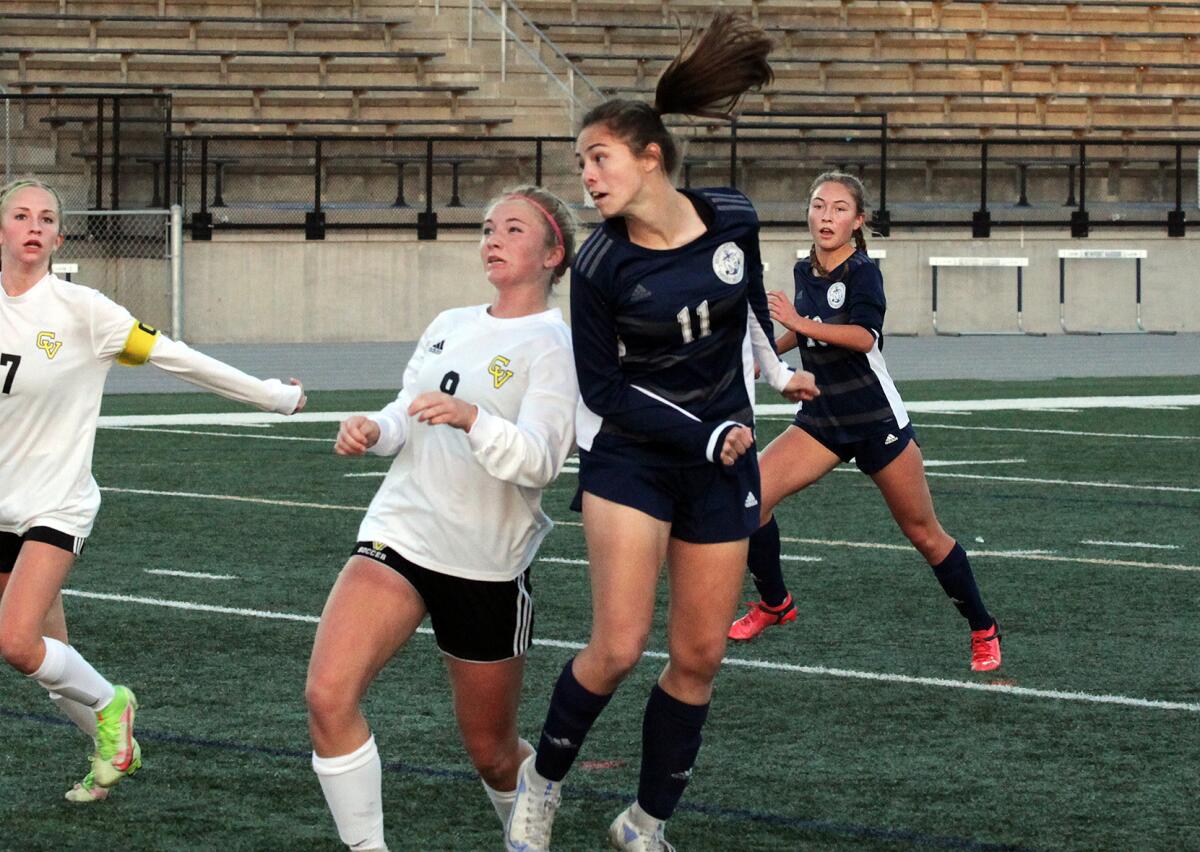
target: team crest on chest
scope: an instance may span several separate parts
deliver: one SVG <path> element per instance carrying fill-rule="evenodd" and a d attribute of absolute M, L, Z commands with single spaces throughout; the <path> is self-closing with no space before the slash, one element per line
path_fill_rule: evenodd
<path fill-rule="evenodd" d="M 839 309 L 845 304 L 846 291 L 845 284 L 839 281 L 830 285 L 827 294 L 827 300 L 830 307 L 834 309 Z"/>
<path fill-rule="evenodd" d="M 38 333 L 36 340 L 36 344 L 37 348 L 45 352 L 48 359 L 53 359 L 61 347 L 63 342 L 57 339 L 55 332 L 49 331 L 43 331 Z"/>
<path fill-rule="evenodd" d="M 503 356 L 498 356 L 493 359 L 488 368 L 488 372 L 492 376 L 494 388 L 499 389 L 510 379 L 515 375 L 512 371 L 506 369 L 510 363 L 510 359 Z"/>
<path fill-rule="evenodd" d="M 745 266 L 744 251 L 733 241 L 724 243 L 715 250 L 712 261 L 713 270 L 717 277 L 723 282 L 731 285 L 740 283 L 743 279 Z"/>

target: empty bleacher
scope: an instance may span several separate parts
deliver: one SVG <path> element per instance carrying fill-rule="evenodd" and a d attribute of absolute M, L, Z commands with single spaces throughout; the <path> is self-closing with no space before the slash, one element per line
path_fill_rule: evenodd
<path fill-rule="evenodd" d="M 501 83 L 491 71 L 497 63 L 487 50 L 495 36 L 481 33 L 474 50 L 465 47 L 465 13 L 434 15 L 431 7 L 409 9 L 407 17 L 397 18 L 394 7 L 364 9 L 360 2 L 264 4 L 261 0 L 191 3 L 60 2 L 57 15 L 30 3 L 9 3 L 0 15 L 0 83 L 15 93 L 170 91 L 178 130 L 201 133 L 243 124 L 252 131 L 325 132 L 395 131 L 422 124 L 448 132 L 490 132 L 510 125 L 515 114 L 527 115 L 522 132 L 549 133 L 569 130 L 568 110 L 538 70 L 520 66 L 510 69 L 514 79 Z"/>
<path fill-rule="evenodd" d="M 1111 197 L 1124 185 L 1160 199 L 1173 152 L 1157 143 L 1200 136 L 1200 3 L 1129 0 L 812 0 L 733 0 L 721 6 L 743 10 L 776 37 L 775 84 L 745 101 L 747 111 L 887 113 L 889 135 L 900 146 L 890 164 L 918 197 L 932 198 L 936 187 L 969 194 L 976 155 L 927 157 L 908 153 L 902 142 L 930 138 L 989 140 L 1048 137 L 1129 142 L 1111 151 Z M 0 80 L 10 92 L 34 94 L 155 92 L 172 94 L 172 128 L 185 134 L 485 134 L 493 137 L 571 133 L 573 112 L 545 74 L 509 44 L 506 80 L 500 80 L 498 33 L 481 12 L 469 23 L 465 0 L 402 7 L 377 0 L 134 0 L 60 0 L 48 11 L 37 3 L 14 0 L 0 14 Z M 538 55 L 551 64 L 564 57 L 604 94 L 650 97 L 653 84 L 691 23 L 703 23 L 715 7 L 699 0 L 517 0 L 533 26 L 510 13 L 508 23 L 520 33 L 545 33 Z M 1035 197 L 1066 196 L 1064 175 L 1050 173 L 1072 156 L 1060 149 L 1005 151 L 992 166 L 1012 173 L 1015 200 L 1018 175 Z M 843 161 L 870 175 L 880 159 L 870 143 L 835 154 L 815 143 L 820 134 L 797 130 L 805 163 Z M 454 166 L 454 178 L 483 192 L 505 172 L 477 155 Z M 69 148 L 73 128 L 86 126 L 88 116 L 75 114 L 49 127 L 54 145 Z M 750 176 L 796 161 L 742 151 Z M 1155 148 L 1137 159 L 1138 142 L 1154 142 Z M 236 165 L 229 170 L 235 182 L 244 178 Z"/>
<path fill-rule="evenodd" d="M 1197 94 L 1200 4 L 1174 4 L 1161 16 L 1162 4 L 915 2 L 847 0 L 798 6 L 757 2 L 743 5 L 778 41 L 773 60 L 777 80 L 768 92 L 747 100 L 747 108 L 773 110 L 836 108 L 888 112 L 895 131 L 980 132 L 1018 127 L 1027 132 L 1043 127 L 1085 134 L 1155 133 L 1161 135 L 1188 135 L 1200 128 Z M 630 4 L 641 12 L 638 24 L 606 2 L 526 1 L 536 21 L 606 92 L 648 95 L 655 78 L 679 46 L 680 22 L 651 21 L 654 15 L 684 14 L 684 21 L 704 18 L 703 7 L 671 2 Z"/>

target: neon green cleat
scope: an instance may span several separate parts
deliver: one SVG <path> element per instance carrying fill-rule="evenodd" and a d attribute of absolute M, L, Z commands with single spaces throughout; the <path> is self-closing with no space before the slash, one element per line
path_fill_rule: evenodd
<path fill-rule="evenodd" d="M 81 782 L 77 782 L 65 795 L 66 800 L 75 803 L 88 803 L 105 800 L 109 792 L 107 788 L 101 787 L 95 783 L 94 773 L 89 771 L 87 775 Z"/>
<path fill-rule="evenodd" d="M 102 788 L 112 787 L 123 778 L 136 772 L 141 765 L 140 747 L 133 736 L 134 718 L 138 704 L 134 693 L 125 686 L 116 685 L 114 698 L 97 715 L 96 750 L 92 757 L 92 770 L 90 774 L 94 784 Z"/>
<path fill-rule="evenodd" d="M 89 803 L 106 800 L 111 789 L 100 786 L 95 780 L 94 772 L 89 771 L 83 780 L 75 783 L 72 789 L 66 792 L 65 799 L 74 803 Z M 140 745 L 134 739 L 132 768 L 124 774 L 128 776 L 134 774 L 141 765 L 141 754 Z"/>

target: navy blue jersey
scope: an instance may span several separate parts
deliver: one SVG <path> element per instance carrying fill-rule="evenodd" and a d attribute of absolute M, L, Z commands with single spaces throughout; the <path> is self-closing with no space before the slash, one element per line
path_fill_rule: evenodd
<path fill-rule="evenodd" d="M 674 466 L 717 461 L 725 433 L 736 424 L 753 425 L 753 360 L 757 356 L 765 378 L 780 389 L 793 374 L 774 352 L 770 318 L 763 286 L 756 211 L 746 197 L 732 188 L 684 191 L 707 226 L 706 233 L 680 248 L 653 251 L 629 241 L 623 218 L 609 219 L 584 242 L 572 266 L 571 311 L 574 354 L 581 395 L 577 428 L 577 443 L 583 451 L 620 457 L 648 465 Z"/>
<path fill-rule="evenodd" d="M 796 419 L 819 431 L 835 443 L 849 443 L 907 425 L 909 418 L 881 354 L 886 303 L 881 272 L 864 251 L 858 251 L 826 276 L 816 276 L 807 257 L 794 266 L 795 308 L 800 315 L 821 323 L 861 325 L 874 335 L 875 342 L 870 352 L 862 353 L 797 335 L 804 369 L 814 373 L 822 395 L 815 400 L 803 402 Z"/>

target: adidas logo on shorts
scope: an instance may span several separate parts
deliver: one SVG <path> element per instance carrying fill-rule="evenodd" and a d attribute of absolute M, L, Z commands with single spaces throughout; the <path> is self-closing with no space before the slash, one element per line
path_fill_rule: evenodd
<path fill-rule="evenodd" d="M 431 354 L 441 354 L 444 350 L 444 346 L 445 342 L 444 339 L 438 341 L 430 346 L 428 350 Z"/>
<path fill-rule="evenodd" d="M 744 507 L 748 509 L 753 508 L 760 504 L 754 496 L 752 492 L 748 492 L 745 499 L 744 503 Z"/>
<path fill-rule="evenodd" d="M 883 442 L 885 446 L 892 444 L 899 440 L 898 437 L 891 433 L 889 433 Z"/>

